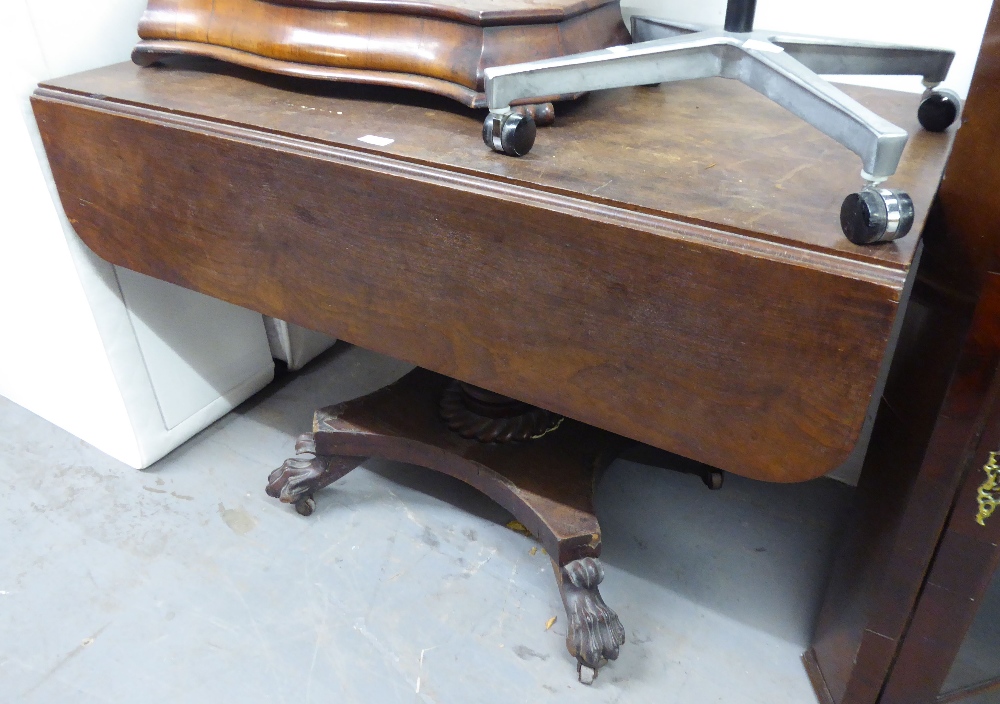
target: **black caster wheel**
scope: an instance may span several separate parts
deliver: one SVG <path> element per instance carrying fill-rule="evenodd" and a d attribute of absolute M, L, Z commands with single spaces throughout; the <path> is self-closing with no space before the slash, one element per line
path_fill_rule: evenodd
<path fill-rule="evenodd" d="M 516 112 L 501 114 L 490 113 L 485 120 L 482 134 L 485 144 L 495 151 L 504 153 L 511 156 L 525 156 L 533 146 L 536 134 L 536 125 L 534 120 L 529 114 Z"/>
<path fill-rule="evenodd" d="M 918 109 L 918 120 L 923 128 L 932 132 L 943 132 L 954 123 L 959 113 L 961 101 L 957 93 L 946 88 L 932 91 L 924 97 Z"/>
<path fill-rule="evenodd" d="M 848 195 L 843 202 L 840 216 L 842 229 L 846 237 L 855 244 L 864 245 L 891 241 L 904 237 L 912 227 L 914 216 L 913 204 L 909 195 L 903 191 L 868 187 L 859 192 Z"/>

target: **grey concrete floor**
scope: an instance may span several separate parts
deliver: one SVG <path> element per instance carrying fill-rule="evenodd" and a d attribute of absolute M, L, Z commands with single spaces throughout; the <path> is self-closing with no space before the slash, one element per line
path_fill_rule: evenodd
<path fill-rule="evenodd" d="M 578 684 L 565 644 L 565 619 L 548 560 L 531 539 L 507 529 L 508 514 L 457 480 L 411 466 L 372 460 L 317 496 L 318 508 L 308 519 L 263 494 L 266 475 L 291 453 L 295 435 L 309 428 L 312 409 L 369 392 L 406 373 L 407 365 L 340 344 L 306 369 L 282 379 L 144 472 L 130 469 L 0 397 L 0 702 L 87 704 L 91 702 L 185 703 L 378 702 L 651 702 L 759 704 L 811 704 L 816 701 L 799 658 L 808 641 L 851 489 L 826 479 L 798 485 L 772 485 L 729 476 L 722 492 L 710 492 L 694 477 L 623 462 L 612 465 L 599 488 L 597 506 L 604 533 L 604 596 L 626 626 L 627 643 L 591 688 Z"/>

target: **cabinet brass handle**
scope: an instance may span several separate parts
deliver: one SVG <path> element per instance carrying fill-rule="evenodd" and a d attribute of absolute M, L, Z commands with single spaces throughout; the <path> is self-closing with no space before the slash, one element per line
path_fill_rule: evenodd
<path fill-rule="evenodd" d="M 993 493 L 1000 484 L 1000 468 L 997 461 L 997 452 L 991 452 L 988 461 L 983 469 L 987 476 L 986 480 L 980 486 L 978 490 L 977 499 L 979 510 L 975 520 L 980 526 L 985 526 L 985 520 L 991 516 L 1000 503 L 1000 498 Z"/>

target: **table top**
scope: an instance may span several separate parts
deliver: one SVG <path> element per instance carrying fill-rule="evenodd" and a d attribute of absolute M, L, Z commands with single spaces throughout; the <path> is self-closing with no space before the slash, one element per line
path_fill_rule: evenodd
<path fill-rule="evenodd" d="M 525 157 L 514 158 L 492 152 L 480 139 L 484 111 L 468 110 L 446 99 L 400 89 L 333 84 L 271 76 L 209 60 L 177 57 L 164 67 L 139 68 L 127 63 L 46 82 L 44 86 L 214 118 L 460 172 L 485 176 L 602 203 L 830 254 L 853 261 L 904 271 L 912 261 L 918 239 L 915 235 L 876 247 L 851 244 L 840 231 L 839 210 L 844 197 L 861 186 L 859 158 L 803 121 L 738 82 L 719 78 L 596 92 L 576 102 L 558 104 L 555 125 L 539 129 L 534 149 Z M 936 134 L 921 130 L 915 116 L 920 96 L 844 85 L 845 92 L 912 134 L 896 175 L 885 184 L 911 193 L 916 211 L 913 234 L 921 231 L 955 132 Z M 358 141 L 367 134 L 394 140 L 383 147 Z"/>
<path fill-rule="evenodd" d="M 853 246 L 839 231 L 839 202 L 859 184 L 857 157 L 742 85 L 721 79 L 595 93 L 571 105 L 558 105 L 555 126 L 540 129 L 534 150 L 521 160 L 494 153 L 480 140 L 483 111 L 465 110 L 449 100 L 401 90 L 287 80 L 208 61 L 188 60 L 145 70 L 126 63 L 45 83 L 34 96 L 35 114 L 65 210 L 85 243 L 108 261 L 298 324 L 738 474 L 777 482 L 812 479 L 856 458 L 873 397 L 879 398 L 918 237 L 872 247 Z M 892 185 L 910 190 L 918 211 L 913 233 L 920 231 L 943 168 L 952 136 L 915 132 Z M 917 96 L 851 88 L 851 92 L 886 116 L 914 130 Z"/>

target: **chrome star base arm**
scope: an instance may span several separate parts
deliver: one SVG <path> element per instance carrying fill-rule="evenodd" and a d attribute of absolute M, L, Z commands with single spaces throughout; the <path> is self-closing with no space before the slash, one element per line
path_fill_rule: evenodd
<path fill-rule="evenodd" d="M 766 39 L 816 74 L 833 75 L 919 75 L 926 89 L 918 116 L 923 128 L 933 132 L 944 131 L 957 119 L 961 103 L 959 95 L 950 89 L 934 90 L 947 76 L 954 58 L 954 52 L 949 50 L 838 39 L 785 33 L 755 32 L 756 36 Z M 635 43 L 708 31 L 705 26 L 667 21 L 656 18 L 633 16 L 632 21 L 632 38 Z"/>
<path fill-rule="evenodd" d="M 757 38 L 771 43 L 783 49 L 792 57 L 817 74 L 854 75 L 920 75 L 928 88 L 935 86 L 946 78 L 954 57 L 954 52 L 948 50 L 847 40 L 806 35 L 759 31 L 751 33 Z M 632 16 L 632 42 L 641 42 L 709 31 L 710 27 L 662 20 L 650 17 Z"/>
<path fill-rule="evenodd" d="M 861 157 L 864 171 L 875 183 L 894 174 L 907 140 L 907 133 L 863 106 L 792 57 L 763 33 L 733 34 L 721 30 L 678 35 L 554 59 L 487 69 L 485 90 L 492 115 L 508 113 L 512 101 L 557 90 L 576 92 L 712 77 L 723 77 L 738 80 L 791 111 Z"/>
<path fill-rule="evenodd" d="M 637 16 L 632 18 L 633 44 L 552 59 L 486 69 L 485 92 L 490 109 L 483 128 L 483 141 L 496 151 L 515 156 L 527 155 L 534 143 L 535 130 L 529 119 L 510 110 L 511 102 L 534 96 L 605 89 L 711 77 L 736 79 L 769 98 L 861 157 L 865 189 L 846 198 L 841 218 L 845 235 L 857 243 L 885 242 L 904 236 L 912 224 L 913 208 L 908 194 L 875 187 L 895 173 L 908 138 L 906 131 L 884 119 L 820 77 L 819 73 L 869 75 L 920 75 L 928 89 L 918 114 L 921 124 L 930 131 L 943 131 L 958 117 L 959 100 L 951 91 L 932 91 L 946 76 L 954 56 L 950 51 L 751 31 L 703 30 L 696 26 Z M 752 24 L 752 1 L 746 21 Z"/>

